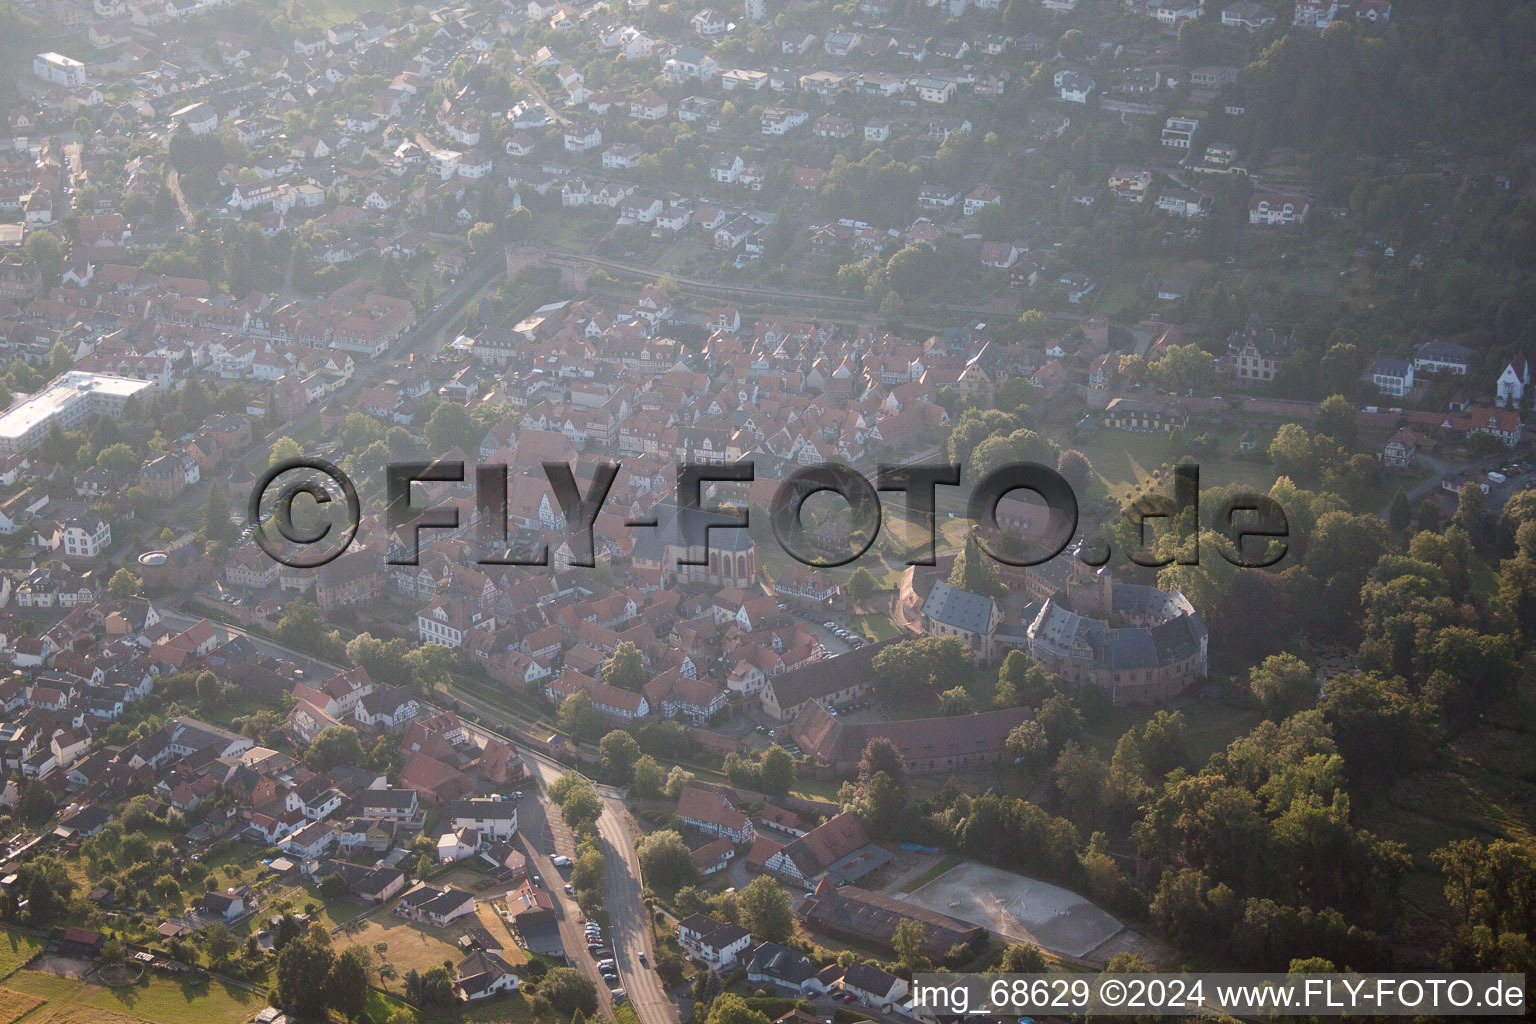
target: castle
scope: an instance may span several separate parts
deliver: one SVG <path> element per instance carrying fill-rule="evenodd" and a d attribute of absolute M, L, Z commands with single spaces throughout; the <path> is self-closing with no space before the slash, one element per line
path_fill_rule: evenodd
<path fill-rule="evenodd" d="M 1142 704 L 1168 700 L 1208 671 L 1208 632 L 1197 610 L 1183 594 L 1148 586 L 1116 582 L 1109 567 L 1092 568 L 1077 557 L 1082 552 L 1079 544 L 1064 590 L 1025 609 L 1029 653 L 1036 661 L 1057 674 L 1074 690 L 1091 682 L 1104 690 L 1115 705 Z"/>

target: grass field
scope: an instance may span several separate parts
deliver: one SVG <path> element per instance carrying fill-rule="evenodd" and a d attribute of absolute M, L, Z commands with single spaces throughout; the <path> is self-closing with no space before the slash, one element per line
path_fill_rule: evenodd
<path fill-rule="evenodd" d="M 263 996 L 212 980 L 195 985 L 152 975 L 137 984 L 115 988 L 107 988 L 38 971 L 24 970 L 14 974 L 5 987 L 25 996 L 46 1000 L 46 1004 L 26 1017 L 28 1024 L 85 1024 L 91 1022 L 138 1019 L 162 1024 L 182 1024 L 193 1019 L 202 1024 L 240 1024 L 267 1003 Z"/>
<path fill-rule="evenodd" d="M 0 978 L 7 977 L 31 959 L 44 946 L 44 941 L 39 937 L 8 927 L 2 927 L 0 931 Z"/>
<path fill-rule="evenodd" d="M 418 924 L 401 918 L 387 911 L 381 911 L 347 929 L 335 937 L 335 942 L 342 947 L 359 944 L 371 947 L 380 941 L 388 944 L 387 958 L 401 976 L 411 969 L 423 972 L 446 961 L 455 964 L 463 957 L 455 942 L 464 932 L 468 919 L 463 919 L 444 929 Z M 400 984 L 399 980 L 389 983 L 392 988 Z"/>
<path fill-rule="evenodd" d="M 1184 745 L 1187 764 L 1196 771 L 1207 762 L 1212 754 L 1225 749 L 1232 739 L 1251 730 L 1264 716 L 1256 709 L 1211 704 L 1199 701 L 1181 709 L 1186 723 Z M 1107 760 L 1112 757 L 1117 742 L 1128 729 L 1141 726 L 1153 716 L 1157 708 L 1128 706 L 1107 708 L 1101 715 L 1086 720 L 1087 738 L 1094 748 Z"/>
<path fill-rule="evenodd" d="M 960 864 L 964 858 L 957 854 L 948 854 L 932 867 L 901 887 L 901 891 L 905 893 L 912 893 L 942 876 Z"/>
<path fill-rule="evenodd" d="M 1438 751 L 1434 763 L 1404 777 L 1362 811 L 1361 824 L 1384 838 L 1402 841 L 1414 858 L 1414 869 L 1406 881 L 1402 895 L 1410 914 L 1436 923 L 1444 921 L 1443 878 L 1428 859 L 1431 852 L 1457 839 L 1476 838 L 1486 842 L 1504 838 L 1529 845 L 1536 841 L 1536 781 L 1530 770 L 1530 753 L 1536 743 L 1536 679 L 1528 671 L 1513 699 L 1489 711 L 1486 718 Z"/>
<path fill-rule="evenodd" d="M 1166 434 L 1136 433 L 1104 428 L 1090 438 L 1059 439 L 1065 447 L 1074 447 L 1085 455 L 1092 465 L 1097 483 L 1113 498 L 1124 498 L 1129 488 L 1144 486 L 1156 470 L 1172 463 L 1168 438 Z M 1277 476 L 1273 467 L 1258 459 L 1241 459 L 1224 450 L 1213 453 L 1191 453 L 1201 467 L 1201 486 L 1239 485 L 1267 492 Z M 1235 448 L 1237 438 L 1231 430 L 1218 442 L 1223 449 Z M 1268 436 L 1262 432 L 1255 432 L 1260 449 L 1267 446 Z"/>
<path fill-rule="evenodd" d="M 45 1003 L 42 998 L 0 987 L 0 1024 L 11 1024 Z"/>
<path fill-rule="evenodd" d="M 504 994 L 479 1002 L 466 1005 L 462 1010 L 454 1011 L 453 1020 L 488 1024 L 522 1024 L 536 1019 L 531 1011 L 525 998 L 519 991 Z"/>

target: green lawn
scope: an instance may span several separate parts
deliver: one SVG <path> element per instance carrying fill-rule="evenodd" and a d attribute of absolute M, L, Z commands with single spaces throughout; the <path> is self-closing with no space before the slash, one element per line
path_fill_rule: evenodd
<path fill-rule="evenodd" d="M 1164 479 L 1174 460 L 1171 456 L 1168 435 L 1159 433 L 1136 433 L 1101 427 L 1092 438 L 1057 438 L 1064 447 L 1074 447 L 1085 455 L 1093 466 L 1097 487 L 1089 487 L 1088 499 L 1105 492 L 1117 499 L 1124 499 L 1130 490 L 1145 486 L 1157 470 L 1164 469 Z M 1267 492 L 1277 476 L 1273 467 L 1261 460 L 1236 457 L 1235 450 L 1239 433 L 1230 429 L 1217 436 L 1217 452 L 1189 452 L 1199 465 L 1201 486 L 1238 485 Z M 1267 443 L 1267 437 L 1260 435 L 1257 440 L 1261 450 Z"/>
<path fill-rule="evenodd" d="M 328 26 L 352 21 L 359 15 L 378 6 L 370 0 L 312 0 L 303 5 L 305 25 Z"/>
<path fill-rule="evenodd" d="M 847 621 L 847 627 L 873 641 L 882 640 L 897 636 L 899 631 L 885 613 L 867 613 L 851 616 Z"/>
<path fill-rule="evenodd" d="M 963 861 L 963 857 L 957 854 L 948 854 L 931 868 L 902 886 L 901 891 L 905 893 L 912 893 L 945 874 L 951 870 Z"/>
<path fill-rule="evenodd" d="M 205 979 L 198 985 L 151 974 L 137 984 L 112 989 L 33 970 L 21 970 L 7 980 L 7 988 L 48 1000 L 45 1005 L 26 1018 L 33 1024 L 44 1022 L 86 1022 L 108 1019 L 122 1015 L 163 1024 L 183 1024 L 194 1019 L 201 1024 L 240 1024 L 268 1003 L 264 996 L 237 987 Z"/>
<path fill-rule="evenodd" d="M 7 926 L 0 929 L 0 979 L 9 976 L 33 957 L 45 944 L 44 939 Z"/>
<path fill-rule="evenodd" d="M 1198 701 L 1182 710 L 1186 722 L 1185 739 L 1186 762 L 1193 770 L 1203 766 L 1212 754 L 1225 749 L 1232 739 L 1251 730 L 1263 718 L 1259 710 L 1223 705 L 1214 705 Z M 1148 707 L 1120 707 L 1107 709 L 1101 716 L 1087 720 L 1087 739 L 1106 760 L 1110 758 L 1120 737 L 1131 727 L 1139 728 L 1154 715 L 1157 709 Z"/>

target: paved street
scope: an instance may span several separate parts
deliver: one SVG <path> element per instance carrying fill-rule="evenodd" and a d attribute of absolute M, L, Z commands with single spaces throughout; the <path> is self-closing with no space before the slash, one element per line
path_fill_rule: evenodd
<path fill-rule="evenodd" d="M 600 846 L 605 856 L 604 898 L 611 925 L 605 936 L 614 952 L 622 984 L 634 1005 L 641 1024 L 676 1024 L 680 1016 L 656 973 L 638 862 L 627 822 L 628 814 L 621 795 L 610 787 L 595 786 L 605 806 L 598 822 Z M 513 744 L 520 752 L 528 771 L 541 782 L 537 797 L 525 799 L 519 808 L 520 829 L 532 872 L 540 875 L 556 906 L 562 941 L 576 966 L 598 983 L 601 1004 L 611 1004 L 607 989 L 586 950 L 581 913 L 574 900 L 564 894 L 562 886 L 569 876 L 557 870 L 550 859 L 554 852 L 575 857 L 574 839 L 543 793 L 567 768 L 481 725 L 470 726 Z M 260 652 L 289 659 L 320 679 L 337 667 L 247 631 L 238 626 L 210 619 L 230 634 L 247 637 Z M 163 612 L 162 617 L 168 625 L 184 629 L 203 617 L 179 612 Z M 643 951 L 651 961 L 649 968 L 638 960 Z M 423 703 L 428 714 L 442 709 Z"/>
<path fill-rule="evenodd" d="M 627 815 L 622 799 L 606 786 L 596 788 L 605 806 L 598 822 L 599 841 L 605 857 L 604 897 L 610 924 L 606 937 L 618 966 L 621 982 L 634 1006 L 642 1024 L 674 1024 L 678 1019 L 677 1012 L 654 969 L 654 957 L 642 894 L 639 865 L 625 820 Z M 565 767 L 525 750 L 525 762 L 546 786 L 559 778 Z M 638 957 L 643 951 L 651 961 L 650 967 L 641 964 Z M 585 942 L 580 940 L 575 948 L 585 957 Z M 574 910 L 574 902 L 567 899 L 566 904 Z"/>

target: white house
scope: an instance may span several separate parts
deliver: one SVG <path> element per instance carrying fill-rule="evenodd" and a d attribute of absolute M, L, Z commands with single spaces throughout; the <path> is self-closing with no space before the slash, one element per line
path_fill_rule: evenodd
<path fill-rule="evenodd" d="M 809 118 L 808 112 L 799 109 L 771 106 L 763 110 L 760 120 L 761 134 L 783 136 L 793 129 L 808 122 Z"/>
<path fill-rule="evenodd" d="M 1414 366 L 1407 360 L 1385 356 L 1379 356 L 1374 359 L 1370 369 L 1372 381 L 1381 394 L 1393 396 L 1403 396 L 1409 393 L 1413 386 Z"/>
<path fill-rule="evenodd" d="M 447 808 L 452 825 L 459 829 L 476 829 L 484 839 L 508 839 L 516 833 L 518 825 L 517 805 L 514 801 L 490 798 L 476 798 L 455 801 Z"/>
<path fill-rule="evenodd" d="M 956 91 L 956 83 L 950 80 L 934 78 L 923 76 L 918 76 L 911 79 L 909 83 L 920 99 L 926 102 L 937 104 L 944 104 L 953 99 Z"/>
<path fill-rule="evenodd" d="M 56 52 L 49 51 L 35 55 L 33 63 L 33 72 L 35 76 L 50 82 L 67 87 L 83 86 L 86 82 L 85 67 L 83 63 Z"/>
<path fill-rule="evenodd" d="M 718 921 L 705 915 L 695 914 L 682 921 L 679 926 L 679 942 L 685 953 L 690 956 L 704 961 L 717 971 L 732 967 L 751 945 L 751 935 L 746 929 L 738 925 Z"/>
<path fill-rule="evenodd" d="M 1472 353 L 1469 348 L 1454 343 L 1438 340 L 1433 340 L 1421 344 L 1414 349 L 1414 369 L 1418 372 L 1448 373 L 1454 375 L 1464 375 L 1468 373 Z"/>
<path fill-rule="evenodd" d="M 1088 76 L 1079 72 L 1067 69 L 1055 72 L 1054 84 L 1060 100 L 1085 104 L 1096 86 L 1095 80 Z"/>
<path fill-rule="evenodd" d="M 1190 150 L 1194 136 L 1200 127 L 1200 119 L 1180 116 L 1172 116 L 1166 119 L 1161 135 L 1162 146 Z"/>
<path fill-rule="evenodd" d="M 95 558 L 111 544 L 111 528 L 106 520 L 94 514 L 69 520 L 59 536 L 57 547 L 68 557 Z"/>
<path fill-rule="evenodd" d="M 1506 363 L 1497 380 L 1496 389 L 1496 401 L 1500 408 L 1520 408 L 1524 393 L 1531 383 L 1530 366 L 1523 356 L 1516 355 Z"/>
<path fill-rule="evenodd" d="M 1304 196 L 1279 193 L 1256 193 L 1250 198 L 1249 209 L 1250 224 L 1264 226 L 1285 226 L 1304 223 L 1310 208 L 1310 200 Z"/>

